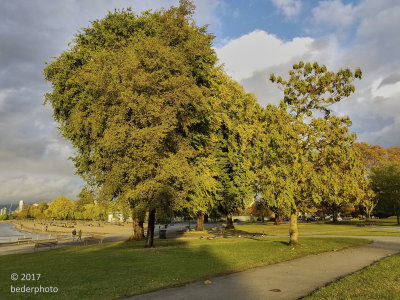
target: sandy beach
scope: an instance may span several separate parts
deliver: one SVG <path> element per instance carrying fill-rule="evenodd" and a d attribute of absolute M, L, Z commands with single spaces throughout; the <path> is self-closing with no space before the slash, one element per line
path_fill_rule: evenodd
<path fill-rule="evenodd" d="M 83 244 L 83 242 L 73 242 L 72 236 L 72 232 L 75 228 L 78 236 L 78 231 L 82 230 L 82 240 L 88 236 L 102 236 L 101 240 L 105 242 L 111 242 L 127 240 L 130 236 L 132 232 L 132 223 L 124 223 L 120 225 L 112 224 L 100 221 L 63 221 L 59 220 L 55 221 L 47 220 L 9 220 L 3 223 L 13 224 L 17 230 L 30 233 L 37 234 L 48 235 L 48 238 L 57 238 L 58 242 L 57 247 L 45 247 L 39 251 L 45 251 L 57 248 L 74 245 Z M 14 241 L 13 243 L 0 243 L 0 256 L 19 253 L 30 253 L 35 251 L 34 244 L 30 242 L 18 244 Z M 96 241 L 91 241 L 90 244 L 94 243 L 98 243 L 97 239 Z M 33 241 L 37 239 L 37 237 L 33 237 Z M 43 237 L 38 238 L 43 240 Z"/>
<path fill-rule="evenodd" d="M 13 224 L 18 229 L 22 231 L 41 234 L 64 235 L 71 236 L 74 229 L 77 231 L 81 230 L 83 236 L 92 235 L 124 235 L 132 233 L 133 228 L 132 223 L 121 223 L 120 225 L 107 223 L 102 221 L 79 221 L 81 220 L 70 221 L 54 220 L 56 221 L 46 220 L 11 220 L 6 222 Z"/>

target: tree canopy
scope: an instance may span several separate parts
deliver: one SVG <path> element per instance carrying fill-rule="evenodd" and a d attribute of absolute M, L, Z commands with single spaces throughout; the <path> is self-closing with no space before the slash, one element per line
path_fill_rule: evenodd
<path fill-rule="evenodd" d="M 50 203 L 48 207 L 48 216 L 52 218 L 65 220 L 70 219 L 74 219 L 74 211 L 76 203 L 68 198 L 63 196 L 59 196 Z"/>
<path fill-rule="evenodd" d="M 206 32 L 206 28 L 197 26 L 189 20 L 194 9 L 189 1 L 181 1 L 180 6 L 153 12 L 147 11 L 138 16 L 130 10 L 116 11 L 96 21 L 76 35 L 73 45 L 44 69 L 45 78 L 52 83 L 53 90 L 46 95 L 46 103 L 50 103 L 53 108 L 54 116 L 64 137 L 72 142 L 77 151 L 73 159 L 78 173 L 90 184 L 100 187 L 102 196 L 110 199 L 123 198 L 134 207 L 143 203 L 154 219 L 156 209 L 177 209 L 184 204 L 181 200 L 192 184 L 194 175 L 189 163 L 201 149 L 207 133 L 207 89 L 210 83 L 209 75 L 216 61 L 216 56 L 211 46 L 213 35 Z M 152 238 L 147 242 L 152 246 Z"/>
<path fill-rule="evenodd" d="M 298 244 L 297 212 L 306 210 L 320 203 L 323 199 L 332 204 L 337 204 L 348 201 L 349 193 L 357 193 L 353 189 L 357 185 L 353 177 L 351 163 L 356 159 L 349 149 L 356 137 L 348 133 L 348 127 L 351 123 L 349 119 L 331 116 L 331 110 L 329 106 L 340 101 L 355 91 L 353 83 L 354 79 L 361 79 L 362 74 L 360 69 L 356 69 L 354 73 L 348 69 L 342 69 L 335 73 L 316 63 L 310 63 L 298 62 L 289 72 L 289 79 L 285 80 L 280 76 L 270 75 L 270 80 L 277 83 L 284 93 L 284 97 L 280 105 L 281 110 L 278 128 L 274 130 L 267 127 L 265 132 L 272 132 L 267 139 L 266 149 L 272 149 L 276 159 L 266 161 L 265 166 L 270 188 L 266 196 L 275 201 L 277 206 L 285 207 L 290 213 L 291 217 L 290 236 L 290 244 Z"/>
<path fill-rule="evenodd" d="M 379 167 L 373 167 L 371 174 L 371 178 L 372 188 L 376 194 L 376 196 L 379 200 L 376 208 L 376 212 L 378 216 L 388 217 L 389 216 L 397 216 L 397 223 L 400 224 L 400 163 L 396 162 L 392 162 L 383 165 Z"/>

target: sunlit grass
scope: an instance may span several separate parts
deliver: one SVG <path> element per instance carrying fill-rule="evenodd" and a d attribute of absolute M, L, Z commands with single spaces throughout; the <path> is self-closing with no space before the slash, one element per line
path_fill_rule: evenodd
<path fill-rule="evenodd" d="M 298 226 L 300 235 L 316 234 L 321 235 L 348 235 L 352 236 L 357 235 L 369 236 L 367 235 L 375 236 L 379 235 L 384 236 L 400 236 L 400 230 L 390 228 L 386 228 L 383 226 L 379 228 L 375 228 L 372 226 L 361 226 L 357 223 L 351 225 L 338 223 L 334 224 L 330 223 L 326 224 L 308 223 L 299 223 Z M 259 224 L 237 225 L 235 227 L 235 231 L 227 231 L 231 233 L 262 233 L 270 235 L 286 235 L 289 231 L 289 223 L 283 223 L 279 225 L 274 225 L 270 223 L 266 224 Z"/>
<path fill-rule="evenodd" d="M 350 300 L 353 299 L 387 299 L 393 300 L 400 299 L 400 255 L 396 255 L 382 260 L 358 272 L 344 278 L 335 283 L 332 284 L 317 291 L 310 296 L 305 298 L 306 300 L 323 299 L 329 300 L 346 299 Z"/>

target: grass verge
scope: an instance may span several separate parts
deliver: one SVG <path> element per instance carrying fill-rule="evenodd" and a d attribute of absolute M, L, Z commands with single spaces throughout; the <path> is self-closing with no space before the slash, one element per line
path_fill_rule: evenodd
<path fill-rule="evenodd" d="M 314 234 L 329 235 L 350 235 L 348 236 L 356 235 L 369 236 L 367 235 L 376 236 L 400 236 L 400 230 L 389 228 L 381 227 L 360 226 L 356 224 L 352 225 L 339 223 L 335 224 L 300 223 L 298 225 L 300 235 Z M 286 235 L 289 231 L 289 224 L 285 223 L 280 225 L 264 224 L 235 225 L 235 231 L 231 231 L 231 233 L 260 233 L 282 235 L 280 234 Z"/>
<path fill-rule="evenodd" d="M 300 246 L 293 248 L 287 246 L 287 238 L 275 237 L 258 238 L 218 238 L 213 240 L 197 239 L 186 239 L 157 241 L 157 248 L 144 250 L 142 242 L 128 242 L 110 243 L 101 245 L 77 246 L 42 252 L 26 254 L 18 254 L 0 257 L 0 263 L 2 271 L 0 275 L 0 294 L 2 299 L 108 299 L 141 293 L 198 280 L 206 279 L 212 276 L 239 271 L 258 266 L 271 264 L 311 254 L 336 250 L 355 245 L 365 244 L 369 240 L 350 238 L 300 238 Z M 35 294 L 31 293 L 11 293 L 11 287 L 24 287 L 58 287 L 58 293 Z M 12 281 L 10 278 L 13 273 L 19 274 L 20 279 L 23 273 L 36 274 L 41 274 L 40 281 Z"/>
<path fill-rule="evenodd" d="M 346 277 L 315 292 L 309 296 L 302 299 L 306 300 L 323 299 L 329 300 L 344 299 L 342 300 L 361 299 L 385 299 L 396 300 L 400 299 L 400 254 L 398 254 L 381 260 L 362 270 Z"/>

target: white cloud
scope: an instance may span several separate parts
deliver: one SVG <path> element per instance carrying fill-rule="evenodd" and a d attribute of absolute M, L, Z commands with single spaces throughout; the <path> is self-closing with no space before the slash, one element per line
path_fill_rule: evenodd
<path fill-rule="evenodd" d="M 350 3 L 345 5 L 339 0 L 335 0 L 331 1 L 321 1 L 318 6 L 312 9 L 312 22 L 317 25 L 321 26 L 334 27 L 346 27 L 351 26 L 356 19 L 356 15 L 357 9 Z"/>
<path fill-rule="evenodd" d="M 400 2 L 395 6 L 384 8 L 383 7 L 380 11 L 376 11 L 374 15 L 368 17 L 363 19 L 360 25 L 357 30 L 357 38 L 362 41 L 372 41 L 380 43 L 380 47 L 382 48 L 394 42 L 398 42 L 400 38 L 398 34 L 399 23 L 400 7 Z M 396 49 L 396 53 L 398 53 L 398 49 Z"/>
<path fill-rule="evenodd" d="M 280 12 L 284 14 L 286 18 L 290 19 L 296 16 L 301 12 L 302 4 L 301 0 L 270 0 L 278 9 Z"/>
<path fill-rule="evenodd" d="M 224 4 L 222 0 L 198 0 L 194 2 L 196 6 L 195 17 L 196 21 L 199 25 L 208 24 L 212 24 L 216 27 L 221 26 L 219 18 L 216 16 L 216 12 L 217 8 Z"/>
<path fill-rule="evenodd" d="M 269 82 L 269 74 L 273 73 L 285 76 L 294 63 L 298 63 L 300 60 L 307 61 L 317 61 L 333 69 L 337 68 L 337 64 L 341 51 L 337 40 L 333 36 L 316 39 L 306 37 L 300 38 L 296 38 L 291 41 L 285 41 L 281 40 L 275 36 L 262 31 L 255 31 L 231 41 L 223 47 L 216 49 L 220 62 L 225 64 L 225 69 L 232 78 L 242 83 L 247 92 L 252 92 L 256 94 L 260 103 L 265 106 L 267 103 L 278 104 L 282 97 L 282 91 L 278 89 L 276 85 Z"/>
<path fill-rule="evenodd" d="M 313 41 L 311 38 L 296 38 L 288 42 L 284 42 L 273 35 L 269 34 L 264 31 L 257 30 L 241 37 L 230 41 L 225 46 L 216 49 L 220 62 L 224 63 L 226 71 L 236 80 L 243 80 L 252 76 L 257 72 L 272 66 L 288 62 L 294 57 L 301 57 L 309 51 Z"/>
<path fill-rule="evenodd" d="M 374 98 L 378 97 L 389 98 L 395 96 L 400 96 L 400 82 L 393 83 L 389 84 L 381 85 L 382 79 L 377 79 L 372 83 L 371 92 L 371 93 Z"/>
<path fill-rule="evenodd" d="M 395 73 L 393 74 L 392 74 L 383 79 L 379 84 L 379 87 L 382 87 L 386 85 L 397 84 L 395 83 L 400 82 L 400 73 Z"/>
<path fill-rule="evenodd" d="M 6 100 L 8 92 L 7 90 L 0 90 L 0 111 L 1 111 L 4 104 Z"/>
<path fill-rule="evenodd" d="M 73 155 L 75 153 L 74 152 L 71 145 L 59 140 L 60 139 L 52 139 L 46 146 L 45 155 L 48 156 L 55 157 L 60 159 L 67 158 Z"/>

